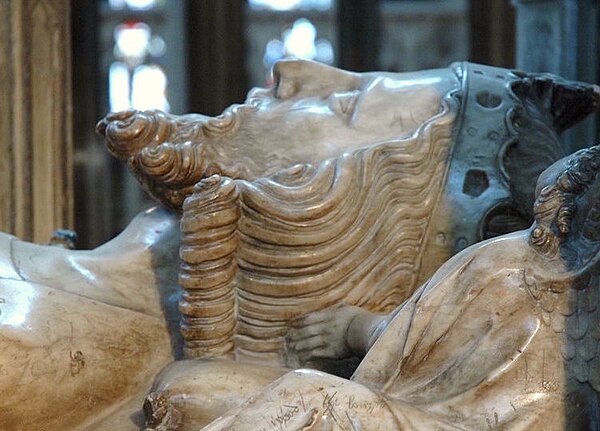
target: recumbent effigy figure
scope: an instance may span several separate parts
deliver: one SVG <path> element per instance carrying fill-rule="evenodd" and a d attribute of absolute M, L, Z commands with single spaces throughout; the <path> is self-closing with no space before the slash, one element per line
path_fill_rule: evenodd
<path fill-rule="evenodd" d="M 460 62 L 446 69 L 404 74 L 378 73 L 357 74 L 306 61 L 288 60 L 274 66 L 274 88 L 252 90 L 245 104 L 232 107 L 221 116 L 209 119 L 197 115 L 178 117 L 156 112 L 125 112 L 108 115 L 98 126 L 112 152 L 128 165 L 155 198 L 183 214 L 180 282 L 185 291 L 180 306 L 187 357 L 226 356 L 283 365 L 282 343 L 290 318 L 344 301 L 374 311 L 389 311 L 402 302 L 451 255 L 480 240 L 530 226 L 535 178 L 549 165 L 564 155 L 557 134 L 598 107 L 598 87 L 566 82 L 550 75 L 534 75 Z"/>
<path fill-rule="evenodd" d="M 538 182 L 533 227 L 473 245 L 450 259 L 402 305 L 389 315 L 374 314 L 358 307 L 348 306 L 316 312 L 298 320 L 286 338 L 291 350 L 321 356 L 341 357 L 350 349 L 365 357 L 350 380 L 313 370 L 290 371 L 241 404 L 202 429 L 206 431 L 259 429 L 296 430 L 483 430 L 593 430 L 600 425 L 600 358 L 598 349 L 600 338 L 599 270 L 600 250 L 600 147 L 592 147 L 559 161 L 543 173 Z M 148 401 L 148 411 L 161 400 L 162 429 L 201 429 L 177 422 L 183 418 L 199 418 L 212 407 L 197 400 L 211 397 L 210 389 L 222 387 L 223 371 L 232 363 L 181 361 L 164 371 Z M 187 401 L 172 395 L 186 384 L 181 377 L 187 376 Z M 239 372 L 253 375 L 247 368 Z"/>
<path fill-rule="evenodd" d="M 355 74 L 304 61 L 286 61 L 276 65 L 277 85 L 274 89 L 252 91 L 246 104 L 228 109 L 222 116 L 211 119 L 196 114 L 178 117 L 156 112 L 111 114 L 98 125 L 113 152 L 128 162 L 140 179 L 165 206 L 183 213 L 180 282 L 184 289 L 179 308 L 187 357 L 232 357 L 280 365 L 286 362 L 284 338 L 296 317 L 345 301 L 373 311 L 387 311 L 401 303 L 451 255 L 478 240 L 524 226 L 530 217 L 534 178 L 563 153 L 557 135 L 598 107 L 598 88 L 556 78 L 459 63 L 448 69 L 404 74 L 373 73 Z M 177 279 L 178 218 L 155 211 L 140 215 L 120 237 L 92 251 L 80 251 L 30 244 L 0 233 L 0 429 L 130 430 L 139 428 L 135 418 L 154 376 L 168 363 L 180 357 Z M 190 427 L 222 413 L 285 372 L 280 368 L 259 368 L 237 362 L 234 373 L 228 365 L 225 382 L 241 383 L 233 397 L 214 391 L 214 406 Z M 318 348 L 311 354 L 288 343 L 289 364 L 308 361 L 318 366 Z M 187 383 L 194 384 L 189 362 L 180 362 Z M 159 404 L 149 402 L 151 417 Z M 205 372 L 207 363 L 192 362 Z"/>

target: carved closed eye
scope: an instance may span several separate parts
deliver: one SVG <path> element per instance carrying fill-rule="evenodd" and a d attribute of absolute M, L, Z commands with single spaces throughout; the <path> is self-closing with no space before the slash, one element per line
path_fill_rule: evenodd
<path fill-rule="evenodd" d="M 329 97 L 329 104 L 332 111 L 345 115 L 349 115 L 353 112 L 359 92 L 360 91 L 354 91 L 344 92 L 340 92 L 332 93 Z"/>

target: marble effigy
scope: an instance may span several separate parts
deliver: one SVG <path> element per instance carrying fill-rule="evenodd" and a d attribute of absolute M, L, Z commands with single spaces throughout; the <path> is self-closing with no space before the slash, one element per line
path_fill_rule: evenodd
<path fill-rule="evenodd" d="M 182 213 L 182 234 L 180 283 L 184 291 L 180 305 L 186 357 L 224 356 L 284 365 L 282 342 L 290 318 L 343 302 L 380 312 L 389 311 L 401 303 L 447 259 L 472 243 L 530 225 L 535 178 L 564 152 L 557 135 L 598 107 L 598 87 L 564 81 L 552 75 L 538 75 L 459 62 L 446 69 L 403 74 L 370 73 L 357 74 L 306 61 L 292 60 L 279 62 L 274 69 L 275 87 L 251 91 L 245 104 L 230 107 L 220 117 L 172 116 L 157 111 L 111 113 L 97 125 L 112 153 L 127 163 L 143 184 L 163 204 Z"/>
<path fill-rule="evenodd" d="M 238 422 L 233 429 L 293 427 L 300 423 L 335 428 L 335 420 L 344 390 L 352 391 L 346 418 L 355 426 L 376 430 L 377 422 L 396 423 L 418 404 L 409 393 L 401 409 L 384 407 L 389 398 L 374 375 L 392 372 L 395 351 L 370 345 L 364 336 L 341 337 L 345 321 L 368 329 L 375 320 L 381 346 L 396 330 L 396 320 L 372 314 L 414 308 L 415 298 L 433 282 L 424 284 L 447 259 L 476 242 L 525 227 L 533 220 L 534 178 L 564 154 L 557 135 L 599 107 L 600 92 L 596 86 L 564 81 L 554 76 L 529 74 L 460 62 L 446 69 L 405 74 L 377 73 L 356 74 L 304 61 L 284 61 L 275 66 L 276 87 L 253 90 L 244 104 L 228 108 L 221 117 L 210 118 L 195 114 L 175 116 L 155 111 L 111 113 L 97 125 L 112 152 L 126 163 L 155 198 L 178 215 L 155 210 L 138 216 L 121 236 L 90 252 L 32 244 L 0 233 L 0 430 L 135 430 L 143 426 L 142 404 L 148 429 L 196 430 L 225 414 L 212 428 Z M 290 373 L 288 367 L 310 366 L 349 375 L 369 348 L 352 381 L 318 371 Z M 415 370 L 413 391 L 423 386 L 426 361 L 417 360 L 404 370 Z M 298 388 L 303 410 L 290 398 L 291 412 L 274 402 L 277 396 L 284 400 Z M 324 384 L 326 399 L 302 390 L 310 379 Z M 453 263 L 431 280 L 447 277 L 446 285 L 457 287 Z M 470 405 L 480 421 L 491 417 L 477 403 Z M 592 375 L 577 358 L 579 377 Z M 442 415 L 439 423 L 449 427 L 454 419 Z M 53 243 L 68 246 L 68 238 L 54 238 Z M 500 425 L 509 419 L 497 411 Z M 405 376 L 401 370 L 389 386 Z M 258 423 L 258 410 L 268 422 Z M 449 289 L 436 287 L 437 297 Z M 376 422 L 365 422 L 364 411 Z M 339 386 L 340 399 L 331 398 Z M 310 403 L 328 407 L 326 413 Z M 457 312 L 468 315 L 469 306 Z M 191 358 L 220 358 L 212 361 Z"/>

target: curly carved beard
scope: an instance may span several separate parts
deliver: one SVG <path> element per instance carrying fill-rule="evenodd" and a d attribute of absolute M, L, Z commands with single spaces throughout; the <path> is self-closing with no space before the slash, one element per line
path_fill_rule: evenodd
<path fill-rule="evenodd" d="M 284 157 L 270 158 L 251 131 L 248 122 L 244 120 L 259 108 L 255 102 L 241 105 L 232 105 L 217 117 L 209 118 L 193 114 L 179 117 L 169 115 L 159 111 L 135 111 L 131 110 L 109 115 L 98 123 L 97 130 L 105 137 L 109 151 L 118 158 L 126 162 L 136 177 L 153 197 L 169 208 L 180 211 L 183 201 L 191 192 L 194 185 L 202 179 L 218 173 L 232 178 L 253 179 L 260 175 L 268 174 L 291 163 Z"/>

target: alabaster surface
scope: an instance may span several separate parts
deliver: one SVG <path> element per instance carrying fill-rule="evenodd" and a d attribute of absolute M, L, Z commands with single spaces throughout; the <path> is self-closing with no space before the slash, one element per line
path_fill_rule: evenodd
<path fill-rule="evenodd" d="M 138 429 L 129 416 L 139 410 L 153 378 L 163 367 L 174 359 L 181 343 L 178 329 L 177 294 L 177 277 L 179 234 L 178 218 L 159 209 L 139 215 L 121 235 L 94 250 L 80 251 L 28 243 L 6 234 L 0 234 L 0 394 L 0 430 L 83 430 L 96 423 L 92 429 Z M 105 418 L 121 425 L 114 427 L 98 427 L 98 422 Z M 128 408 L 128 412 L 121 415 L 118 411 Z M 126 406 L 134 398 L 136 405 Z"/>
<path fill-rule="evenodd" d="M 553 425 L 598 423 L 595 410 L 585 409 L 596 384 L 593 324 L 598 296 L 585 284 L 595 252 L 593 218 L 573 204 L 559 207 L 559 233 L 551 220 L 556 211 L 537 205 L 537 228 L 465 249 L 478 241 L 531 226 L 536 177 L 564 154 L 557 135 L 599 107 L 600 92 L 596 86 L 563 81 L 559 78 L 462 63 L 443 69 L 405 74 L 352 73 L 306 61 L 278 62 L 273 89 L 252 89 L 245 104 L 230 107 L 219 117 L 129 111 L 110 114 L 97 125 L 111 152 L 127 164 L 153 197 L 176 214 L 155 210 L 139 215 L 122 235 L 95 250 L 83 251 L 31 244 L 2 233 L 0 243 L 0 430 L 135 430 L 185 430 L 210 429 L 428 429 L 533 426 L 547 411 Z M 555 199 L 583 203 L 599 189 L 588 166 L 598 158 L 596 149 L 573 163 L 574 187 Z M 564 292 L 582 293 L 563 311 Z M 547 230 L 559 238 L 550 251 L 546 249 Z M 556 179 L 548 173 L 539 184 L 551 186 Z M 581 323 L 575 339 L 567 329 Z M 289 372 L 308 365 L 317 370 Z"/>
<path fill-rule="evenodd" d="M 590 147 L 556 163 L 539 177 L 534 226 L 529 229 L 478 243 L 454 256 L 401 305 L 388 315 L 374 314 L 358 307 L 344 306 L 309 314 L 293 322 L 285 340 L 292 355 L 340 358 L 352 351 L 364 358 L 350 380 L 314 370 L 302 369 L 287 372 L 260 390 L 259 385 L 278 373 L 259 364 L 243 369 L 225 361 L 180 361 L 167 368 L 159 377 L 146 403 L 148 430 L 168 429 L 203 430 L 298 430 L 302 429 L 353 430 L 593 430 L 600 424 L 600 359 L 598 355 L 600 319 L 598 272 L 600 245 L 600 147 Z M 235 391 L 223 391 L 228 375 L 237 386 L 238 373 L 249 377 L 241 386 L 253 396 L 228 411 L 218 411 L 208 400 L 230 408 Z M 206 415 L 216 411 L 215 421 L 204 427 Z M 186 393 L 195 401 L 186 404 L 179 394 Z"/>
<path fill-rule="evenodd" d="M 274 66 L 274 88 L 251 90 L 245 103 L 228 108 L 221 116 L 210 118 L 196 115 L 176 117 L 155 111 L 111 113 L 97 125 L 112 153 L 127 163 L 153 196 L 167 206 L 182 213 L 182 234 L 180 283 L 184 291 L 180 305 L 186 357 L 225 357 L 283 365 L 286 361 L 282 342 L 292 318 L 343 302 L 378 312 L 390 311 L 405 300 L 448 258 L 475 242 L 531 225 L 535 178 L 548 166 L 565 154 L 557 135 L 598 107 L 600 94 L 595 86 L 569 82 L 550 75 L 537 75 L 460 62 L 447 68 L 406 74 L 376 73 L 357 74 L 306 61 L 288 60 Z"/>

